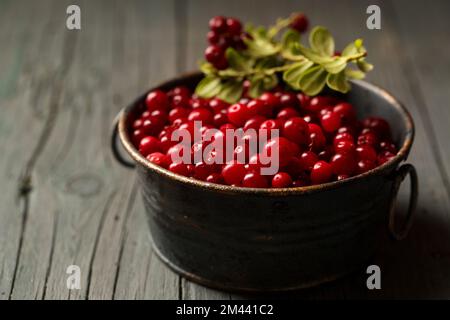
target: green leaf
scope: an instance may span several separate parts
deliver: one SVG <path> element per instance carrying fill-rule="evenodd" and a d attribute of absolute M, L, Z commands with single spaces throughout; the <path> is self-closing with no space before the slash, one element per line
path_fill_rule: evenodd
<path fill-rule="evenodd" d="M 252 77 L 254 78 L 250 79 L 250 86 L 248 92 L 248 94 L 250 97 L 255 99 L 261 96 L 265 89 L 264 88 L 264 83 L 263 78 L 259 77 Z"/>
<path fill-rule="evenodd" d="M 338 57 L 333 57 L 333 59 L 332 60 L 328 62 L 322 63 L 322 65 L 326 70 L 328 72 L 332 74 L 336 74 L 340 72 L 346 68 L 347 64 L 347 60 L 345 57 L 341 57 L 337 56 Z"/>
<path fill-rule="evenodd" d="M 373 65 L 367 62 L 362 58 L 357 61 L 357 65 L 358 67 L 361 71 L 366 73 L 372 70 L 373 69 Z"/>
<path fill-rule="evenodd" d="M 195 90 L 195 93 L 199 96 L 205 98 L 211 98 L 217 95 L 222 89 L 222 85 L 221 80 L 220 78 L 213 75 L 209 75 L 205 77 L 204 77 L 198 84 Z"/>
<path fill-rule="evenodd" d="M 355 55 L 359 53 L 358 50 L 358 48 L 356 47 L 354 42 L 351 43 L 345 47 L 341 54 L 341 56 L 346 57 Z"/>
<path fill-rule="evenodd" d="M 327 73 L 323 67 L 319 66 L 313 66 L 306 71 L 301 77 L 299 81 L 299 86 L 302 91 L 307 94 L 311 96 L 316 95 L 322 91 L 326 83 Z"/>
<path fill-rule="evenodd" d="M 341 72 L 336 74 L 328 74 L 326 81 L 327 85 L 332 89 L 339 92 L 346 93 L 350 90 L 351 86 L 347 79 L 344 71 Z"/>
<path fill-rule="evenodd" d="M 263 79 L 263 85 L 265 90 L 270 90 L 277 86 L 278 84 L 278 76 L 277 78 L 276 74 L 269 74 L 271 75 L 266 75 Z"/>
<path fill-rule="evenodd" d="M 351 69 L 347 68 L 345 71 L 346 76 L 349 78 L 356 79 L 360 80 L 365 78 L 365 73 L 359 70 Z"/>
<path fill-rule="evenodd" d="M 298 43 L 300 43 L 300 37 L 301 39 L 300 33 L 293 29 L 288 29 L 283 35 L 281 42 L 283 49 L 285 49 L 290 50 L 292 46 Z"/>
<path fill-rule="evenodd" d="M 331 62 L 334 59 L 330 56 L 323 56 L 317 53 L 312 50 L 301 45 L 298 45 L 296 46 L 300 53 L 313 62 L 319 64 Z"/>
<path fill-rule="evenodd" d="M 293 63 L 290 68 L 283 73 L 283 80 L 287 83 L 293 88 L 296 89 L 300 89 L 299 86 L 299 82 L 301 77 L 306 70 L 313 66 L 314 63 L 308 60 L 304 60 L 304 61 L 296 63 Z"/>
<path fill-rule="evenodd" d="M 217 96 L 220 99 L 225 101 L 229 103 L 233 103 L 238 101 L 241 97 L 243 90 L 243 84 L 241 81 L 233 80 L 228 80 L 228 81 L 224 83 L 220 92 Z"/>
<path fill-rule="evenodd" d="M 226 51 L 226 57 L 230 67 L 238 71 L 248 71 L 251 67 L 253 63 L 254 62 L 250 59 L 245 57 L 233 48 L 229 47 Z"/>
<path fill-rule="evenodd" d="M 309 39 L 310 46 L 312 50 L 323 56 L 332 56 L 334 53 L 334 40 L 329 31 L 325 28 L 321 26 L 317 26 L 310 32 Z"/>
<path fill-rule="evenodd" d="M 257 60 L 254 66 L 254 69 L 257 70 L 264 70 L 273 68 L 278 66 L 279 64 L 279 62 L 276 57 L 272 56 L 268 56 L 268 57 L 261 58 Z"/>
<path fill-rule="evenodd" d="M 200 66 L 200 70 L 206 75 L 214 74 L 217 71 L 211 63 L 207 62 L 201 62 L 199 68 Z"/>
<path fill-rule="evenodd" d="M 246 44 L 247 48 L 246 52 L 251 56 L 255 58 L 267 57 L 268 56 L 276 54 L 280 49 L 280 46 L 278 46 L 274 44 L 268 40 L 264 38 L 255 38 L 253 39 L 244 39 L 244 43 Z"/>

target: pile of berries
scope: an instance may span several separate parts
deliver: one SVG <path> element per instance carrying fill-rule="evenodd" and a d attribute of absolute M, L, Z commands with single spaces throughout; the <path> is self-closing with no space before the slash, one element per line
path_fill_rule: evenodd
<path fill-rule="evenodd" d="M 207 33 L 207 37 L 209 45 L 205 51 L 205 59 L 213 65 L 216 69 L 221 70 L 226 69 L 228 65 L 225 55 L 225 52 L 228 47 L 232 47 L 239 51 L 246 47 L 243 40 L 247 35 L 242 29 L 242 25 L 240 21 L 234 18 L 228 18 L 221 16 L 215 16 L 209 22 L 209 27 L 210 31 Z"/>
<path fill-rule="evenodd" d="M 145 110 L 134 119 L 130 131 L 134 143 L 142 155 L 152 162 L 175 173 L 207 182 L 244 187 L 265 188 L 299 187 L 324 183 L 343 179 L 366 172 L 386 162 L 395 156 L 397 149 L 391 139 L 390 126 L 383 118 L 371 117 L 359 121 L 352 105 L 333 96 L 322 96 L 310 97 L 302 93 L 295 93 L 279 89 L 262 94 L 258 99 L 243 98 L 237 103 L 231 105 L 217 98 L 203 99 L 198 97 L 185 87 L 176 87 L 167 92 L 156 90 L 149 93 L 145 102 Z M 223 164 L 211 164 L 203 158 L 197 162 L 192 155 L 199 150 L 203 150 L 213 140 L 206 140 L 202 134 L 208 130 L 216 128 L 215 138 L 224 138 L 224 134 L 227 129 L 243 128 L 244 132 L 250 129 L 260 132 L 264 129 L 279 129 L 280 136 L 269 139 L 262 149 L 269 154 L 275 152 L 279 153 L 279 171 L 272 175 L 261 175 L 261 169 L 264 165 L 259 160 L 260 154 L 245 155 L 245 164 L 234 159 Z M 198 128 L 201 139 L 192 142 L 191 163 L 173 161 L 173 155 L 180 153 L 179 143 L 171 138 L 174 132 L 186 130 L 193 136 L 196 129 L 194 121 L 201 121 L 202 126 Z M 247 151 L 237 147 L 234 156 Z"/>
<path fill-rule="evenodd" d="M 244 50 L 246 46 L 243 40 L 247 37 L 251 37 L 247 33 L 243 31 L 242 24 L 238 19 L 230 17 L 216 16 L 209 21 L 209 31 L 207 34 L 207 39 L 209 44 L 204 53 L 206 60 L 213 65 L 216 69 L 221 70 L 228 68 L 228 63 L 225 56 L 225 52 L 227 48 L 231 47 L 237 50 Z M 290 27 L 301 33 L 305 32 L 308 27 L 308 20 L 305 15 L 300 13 L 295 16 L 290 25 Z"/>

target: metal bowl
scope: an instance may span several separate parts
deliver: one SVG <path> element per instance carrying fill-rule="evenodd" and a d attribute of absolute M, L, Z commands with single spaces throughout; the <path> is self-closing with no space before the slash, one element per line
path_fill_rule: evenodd
<path fill-rule="evenodd" d="M 382 165 L 365 173 L 345 180 L 305 187 L 277 189 L 254 189 L 212 184 L 177 175 L 150 162 L 138 152 L 131 142 L 128 128 L 131 117 L 144 108 L 146 93 L 119 113 L 112 134 L 112 146 L 115 157 L 123 164 L 137 169 L 154 249 L 162 260 L 176 272 L 191 280 L 211 287 L 234 291 L 282 291 L 308 287 L 332 280 L 362 267 L 374 254 L 379 233 L 388 230 L 395 239 L 403 239 L 410 228 L 417 199 L 417 176 L 413 165 L 400 163 L 406 160 L 413 142 L 414 132 L 413 120 L 407 110 L 389 93 L 367 82 L 354 81 L 352 90 L 345 98 L 356 107 L 359 118 L 370 115 L 381 116 L 391 124 L 394 140 L 401 149 L 394 158 Z M 399 228 L 395 226 L 395 200 L 400 184 L 408 173 L 411 178 L 411 190 L 410 203 L 405 223 Z M 160 89 L 167 90 L 179 84 L 193 88 L 202 77 L 202 73 L 193 73 L 169 81 L 149 90 Z M 132 163 L 122 157 L 117 148 L 117 135 L 131 159 Z"/>

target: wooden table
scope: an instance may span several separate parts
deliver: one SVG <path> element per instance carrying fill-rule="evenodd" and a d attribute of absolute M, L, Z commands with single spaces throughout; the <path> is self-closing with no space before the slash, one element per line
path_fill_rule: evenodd
<path fill-rule="evenodd" d="M 126 104 L 153 85 L 187 70 L 195 69 L 204 49 L 208 18 L 216 14 L 235 16 L 256 23 L 267 24 L 294 11 L 305 11 L 314 24 L 322 24 L 330 28 L 341 46 L 358 37 L 364 37 L 370 59 L 377 67 L 367 79 L 390 90 L 403 101 L 415 119 L 416 137 L 410 160 L 418 170 L 420 182 L 420 197 L 415 223 L 408 238 L 403 242 L 383 241 L 374 263 L 382 268 L 382 289 L 368 291 L 365 270 L 328 285 L 287 295 L 311 299 L 336 298 L 450 298 L 450 58 L 450 1 L 274 1 L 264 0 L 188 1 L 176 0 L 154 1 L 4 1 L 0 2 L 0 299 L 236 299 L 248 297 L 211 290 L 188 281 L 172 272 L 160 262 L 153 252 L 148 239 L 149 234 L 134 173 L 121 167 L 112 158 L 109 147 L 110 125 L 115 114 Z M 81 31 L 66 30 L 66 7 L 74 2 L 81 6 Z M 366 29 L 366 7 L 375 2 L 382 9 L 382 30 Z M 81 270 L 81 290 L 67 290 L 66 267 L 77 264 Z M 399 210 L 405 207 L 407 186 L 403 188 L 398 204 Z"/>

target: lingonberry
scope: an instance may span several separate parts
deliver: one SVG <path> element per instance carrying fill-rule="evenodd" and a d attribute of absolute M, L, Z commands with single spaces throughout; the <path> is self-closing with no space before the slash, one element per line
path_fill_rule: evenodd
<path fill-rule="evenodd" d="M 357 141 L 357 145 L 370 145 L 374 147 L 378 144 L 378 140 L 377 136 L 373 133 L 372 132 L 369 132 L 359 135 Z"/>
<path fill-rule="evenodd" d="M 331 159 L 330 163 L 332 167 L 334 174 L 338 175 L 343 174 L 352 175 L 354 172 L 356 168 L 357 163 L 354 155 L 353 154 L 345 153 L 339 153 L 334 155 Z"/>
<path fill-rule="evenodd" d="M 381 118 L 377 117 L 370 117 L 365 119 L 364 118 L 363 125 L 366 129 L 367 128 L 374 130 L 378 137 L 385 137 L 390 135 L 390 127 L 387 121 Z"/>
<path fill-rule="evenodd" d="M 340 103 L 335 106 L 334 105 L 333 111 L 339 115 L 340 115 L 342 123 L 345 125 L 354 123 L 356 119 L 356 114 L 354 110 L 352 105 L 350 103 L 342 102 L 344 103 Z"/>
<path fill-rule="evenodd" d="M 291 107 L 288 107 L 281 109 L 277 114 L 276 118 L 280 120 L 285 121 L 291 118 L 295 117 L 299 117 L 300 115 L 298 111 Z"/>
<path fill-rule="evenodd" d="M 240 35 L 240 34 L 242 30 L 242 26 L 240 21 L 234 18 L 227 18 L 226 21 L 226 30 L 229 34 L 234 35 Z"/>
<path fill-rule="evenodd" d="M 139 152 L 145 156 L 146 156 L 152 153 L 161 151 L 160 141 L 156 138 L 151 136 L 148 136 L 143 138 L 140 142 L 139 147 Z"/>
<path fill-rule="evenodd" d="M 309 143 L 309 133 L 310 135 L 308 123 L 305 122 L 303 118 L 299 117 L 295 117 L 288 120 L 283 124 L 282 131 L 283 136 L 293 142 L 300 145 L 304 145 Z"/>
<path fill-rule="evenodd" d="M 211 30 L 207 33 L 207 37 L 209 44 L 213 45 L 217 45 L 219 42 L 221 38 L 219 34 L 216 32 Z"/>
<path fill-rule="evenodd" d="M 357 171 L 356 169 L 357 174 L 361 174 L 366 172 L 376 167 L 376 163 L 374 161 L 366 160 L 368 159 L 363 159 L 359 161 L 358 160 L 357 167 Z"/>
<path fill-rule="evenodd" d="M 205 51 L 205 59 L 209 62 L 213 64 L 217 63 L 223 56 L 224 54 L 222 48 L 217 45 L 211 45 L 207 47 Z"/>
<path fill-rule="evenodd" d="M 266 121 L 266 118 L 262 116 L 258 115 L 257 115 L 255 116 L 254 116 L 245 122 L 244 128 L 244 132 L 245 131 L 249 129 L 255 129 L 255 130 L 259 129 L 262 123 Z"/>
<path fill-rule="evenodd" d="M 219 127 L 227 123 L 228 121 L 228 117 L 226 112 L 221 112 L 214 114 L 213 118 L 213 122 L 216 127 Z"/>
<path fill-rule="evenodd" d="M 259 173 L 255 172 L 250 172 L 246 174 L 245 175 L 242 181 L 242 185 L 243 187 L 256 188 L 266 188 L 269 186 L 268 183 L 267 178 Z"/>
<path fill-rule="evenodd" d="M 368 160 L 375 163 L 377 159 L 377 154 L 375 150 L 372 146 L 368 145 L 360 145 L 362 146 L 358 146 L 356 149 L 357 156 L 359 160 Z"/>
<path fill-rule="evenodd" d="M 307 30 L 308 26 L 309 23 L 307 18 L 304 14 L 300 13 L 295 16 L 290 25 L 290 27 L 301 33 L 305 32 Z"/>
<path fill-rule="evenodd" d="M 222 168 L 222 175 L 226 183 L 230 185 L 233 184 L 241 184 L 242 180 L 245 176 L 246 172 L 244 165 L 244 164 L 239 163 L 235 162 L 233 162 L 226 165 Z"/>
<path fill-rule="evenodd" d="M 288 164 L 292 157 L 298 153 L 298 146 L 294 144 L 294 143 L 283 137 L 271 138 L 264 147 L 265 156 L 266 155 L 272 159 L 276 159 L 278 156 L 279 165 L 284 166 Z"/>
<path fill-rule="evenodd" d="M 271 183 L 271 186 L 274 188 L 286 188 L 292 185 L 292 180 L 291 176 L 287 173 L 283 172 L 279 172 L 273 176 Z"/>
<path fill-rule="evenodd" d="M 389 141 L 381 141 L 379 144 L 379 149 L 382 151 L 388 151 L 394 154 L 395 154 L 397 150 L 395 144 Z"/>
<path fill-rule="evenodd" d="M 226 31 L 227 26 L 226 22 L 226 18 L 222 16 L 216 16 L 212 18 L 211 18 L 209 22 L 209 27 L 211 30 L 216 32 L 220 34 L 221 33 Z"/>
<path fill-rule="evenodd" d="M 355 150 L 355 144 L 351 141 L 347 140 L 343 140 L 338 142 L 334 145 L 334 149 L 335 153 L 350 153 L 354 154 Z"/>
<path fill-rule="evenodd" d="M 200 121 L 204 124 L 209 124 L 213 122 L 213 114 L 208 108 L 202 107 L 201 108 L 197 108 L 192 110 L 189 114 L 188 119 L 190 121 Z"/>
<path fill-rule="evenodd" d="M 307 171 L 311 171 L 314 165 L 319 161 L 318 157 L 314 152 L 310 151 L 305 151 L 307 152 L 303 152 L 300 157 L 300 161 L 299 165 L 302 170 Z"/>
<path fill-rule="evenodd" d="M 332 168 L 330 164 L 324 161 L 318 161 L 313 167 L 311 171 L 310 177 L 313 184 L 319 184 L 328 182 L 332 179 L 333 173 L 333 172 Z"/>
<path fill-rule="evenodd" d="M 238 103 L 231 105 L 228 109 L 228 118 L 231 123 L 237 126 L 243 126 L 247 120 L 248 120 L 250 115 L 246 105 L 239 103 Z"/>
<path fill-rule="evenodd" d="M 209 175 L 208 175 L 205 181 L 211 183 L 219 184 L 223 184 L 224 182 L 223 176 L 219 173 L 213 173 Z"/>
<path fill-rule="evenodd" d="M 328 112 L 321 116 L 321 124 L 324 131 L 329 132 L 334 132 L 338 130 L 341 125 L 341 119 L 339 114 L 335 112 Z"/>
<path fill-rule="evenodd" d="M 308 126 L 310 134 L 310 148 L 314 151 L 319 152 L 325 146 L 326 142 L 326 138 L 323 132 L 321 127 L 318 125 L 313 123 L 309 123 Z"/>
<path fill-rule="evenodd" d="M 176 119 L 186 119 L 189 114 L 189 110 L 186 108 L 180 107 L 176 107 L 169 111 L 169 120 L 172 124 Z"/>
<path fill-rule="evenodd" d="M 170 160 L 167 155 L 164 154 L 159 152 L 152 152 L 154 153 L 150 153 L 146 158 L 151 162 L 162 167 L 167 169 L 170 164 Z"/>
<path fill-rule="evenodd" d="M 222 100 L 217 98 L 213 98 L 208 103 L 210 108 L 212 109 L 214 113 L 217 113 L 229 107 L 229 104 Z"/>
<path fill-rule="evenodd" d="M 182 162 L 174 162 L 169 165 L 169 170 L 172 172 L 185 176 L 189 176 L 191 170 L 188 167 L 188 165 Z"/>
<path fill-rule="evenodd" d="M 154 90 L 147 95 L 145 102 L 147 107 L 149 111 L 152 111 L 158 109 L 167 109 L 168 105 L 168 98 L 165 92 L 164 92 L 160 90 Z"/>
<path fill-rule="evenodd" d="M 189 101 L 189 97 L 185 96 L 186 95 L 176 94 L 178 95 L 174 95 L 172 99 L 172 108 L 181 107 L 185 108 L 189 108 L 190 106 Z"/>
<path fill-rule="evenodd" d="M 296 107 L 298 103 L 298 100 L 295 94 L 293 93 L 282 93 L 279 98 L 279 102 L 282 107 Z"/>

